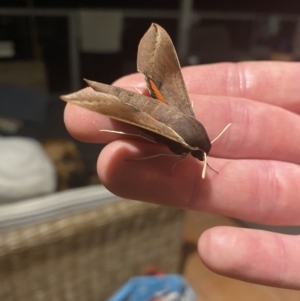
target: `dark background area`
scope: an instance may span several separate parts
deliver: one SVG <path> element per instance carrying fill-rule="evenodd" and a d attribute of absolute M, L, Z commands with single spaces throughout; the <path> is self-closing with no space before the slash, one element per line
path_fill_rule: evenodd
<path fill-rule="evenodd" d="M 198 12 L 212 11 L 224 13 L 228 12 L 257 13 L 257 20 L 213 20 L 201 20 L 201 27 L 194 22 L 195 29 L 191 30 L 190 43 L 191 52 L 202 52 L 203 57 L 200 63 L 211 63 L 221 61 L 238 61 L 242 59 L 270 59 L 269 53 L 265 54 L 261 49 L 267 48 L 271 51 L 289 53 L 295 28 L 294 22 L 287 20 L 281 23 L 280 30 L 274 38 L 264 34 L 265 21 L 258 18 L 275 13 L 295 14 L 300 13 L 300 4 L 298 0 L 275 1 L 239 1 L 203 0 L 194 2 L 194 11 Z M 47 92 L 50 96 L 46 118 L 43 122 L 38 124 L 31 121 L 25 121 L 25 126 L 15 135 L 30 136 L 41 141 L 51 138 L 57 138 L 72 139 L 64 127 L 63 118 L 64 103 L 58 99 L 58 95 L 71 92 L 69 68 L 68 37 L 68 22 L 66 17 L 39 17 L 34 18 L 36 23 L 37 35 L 41 58 L 43 62 L 47 79 Z M 178 19 L 161 19 L 146 17 L 124 17 L 123 22 L 121 44 L 121 51 L 113 53 L 79 53 L 81 78 L 85 77 L 99 82 L 110 83 L 122 76 L 136 71 L 136 60 L 137 46 L 142 36 L 152 22 L 156 22 L 165 28 L 176 46 L 178 30 Z M 151 1 L 115 0 L 98 1 L 88 0 L 83 1 L 37 0 L 2 0 L 0 6 L 4 8 L 21 8 L 25 9 L 29 7 L 51 9 L 100 8 L 162 10 L 178 10 L 182 1 L 167 1 L 155 0 Z M 36 60 L 32 45 L 30 33 L 31 25 L 28 17 L 22 17 L 0 16 L 0 40 L 12 39 L 14 43 L 16 55 L 12 58 L 0 61 Z M 91 167 L 95 169 L 95 163 L 99 152 L 103 146 L 99 145 L 89 145 L 75 141 L 76 143 L 89 162 Z M 202 35 L 203 42 L 197 43 L 197 38 Z M 259 54 L 253 53 L 252 48 L 259 49 Z M 205 30 L 199 34 L 199 28 Z M 81 87 L 86 86 L 82 80 Z M 190 64 L 186 60 L 183 65 Z M 211 57 L 206 57 L 207 53 Z"/>
<path fill-rule="evenodd" d="M 136 71 L 136 51 L 140 38 L 152 22 L 156 22 L 167 30 L 175 45 L 177 41 L 178 23 L 176 19 L 132 18 L 123 17 L 122 51 L 118 53 L 80 53 L 81 76 L 102 82 L 110 83 L 121 76 Z M 63 17 L 35 17 L 38 30 L 38 37 L 42 57 L 45 62 L 48 76 L 48 88 L 51 93 L 64 93 L 70 90 L 68 70 L 69 66 L 68 55 L 68 26 L 67 19 Z M 157 0 L 151 1 L 141 1 L 133 0 L 129 1 L 115 0 L 96 1 L 92 0 L 81 1 L 37 0 L 1 0 L 1 7 L 22 8 L 30 7 L 52 9 L 62 8 L 69 9 L 84 8 L 89 9 L 93 8 L 120 9 L 178 10 L 182 1 L 163 1 Z M 230 46 L 240 51 L 246 51 L 255 43 L 270 43 L 274 49 L 282 47 L 282 37 L 287 41 L 285 47 L 289 50 L 294 28 L 293 22 L 285 22 L 281 27 L 281 34 L 271 41 L 259 41 L 260 37 L 255 36 L 256 32 L 255 25 L 252 21 L 241 20 L 205 20 L 201 22 L 201 26 L 226 26 L 229 32 Z M 228 1 L 212 0 L 204 0 L 202 1 L 194 1 L 194 11 L 234 12 L 266 14 L 279 13 L 295 14 L 300 11 L 300 4 L 298 0 L 276 1 L 242 1 L 232 0 Z M 27 17 L 10 17 L 0 16 L 0 40 L 8 37 L 13 37 L 16 51 L 15 59 L 33 59 L 34 52 L 29 42 L 30 36 L 30 25 Z M 219 53 L 214 60 L 205 60 L 201 62 L 208 63 L 227 60 L 236 61 L 231 56 L 225 56 L 218 58 Z M 185 61 L 181 61 L 183 66 L 189 64 Z M 196 39 L 191 39 L 192 43 Z"/>
<path fill-rule="evenodd" d="M 231 0 L 224 1 L 222 0 L 204 0 L 198 1 L 196 0 L 194 4 L 194 9 L 209 10 L 234 11 L 261 12 L 269 13 L 272 12 L 277 12 L 296 13 L 300 11 L 300 5 L 298 0 L 292 0 L 278 1 L 266 0 L 262 1 L 256 0 L 249 1 Z M 34 2 L 36 7 L 59 8 L 59 7 L 66 8 L 74 7 L 75 8 L 89 7 L 106 8 L 123 8 L 127 9 L 134 8 L 165 9 L 178 9 L 180 2 L 179 0 L 166 1 L 156 0 L 149 1 L 131 0 L 101 0 L 103 1 L 95 0 L 82 0 L 74 1 L 70 0 L 66 1 L 54 0 L 35 0 Z M 1 0 L 1 6 L 14 7 L 25 7 L 27 0 Z"/>

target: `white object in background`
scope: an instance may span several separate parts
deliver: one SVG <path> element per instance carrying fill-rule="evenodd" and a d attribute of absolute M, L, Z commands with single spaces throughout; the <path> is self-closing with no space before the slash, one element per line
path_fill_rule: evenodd
<path fill-rule="evenodd" d="M 65 216 L 75 212 L 83 211 L 91 209 L 107 203 L 118 201 L 121 199 L 114 195 L 101 185 L 92 185 L 53 193 L 42 196 L 26 199 L 19 202 L 8 203 L 0 205 L 0 233 L 23 226 L 41 223 Z"/>
<path fill-rule="evenodd" d="M 0 203 L 11 201 L 15 201 L 35 196 L 54 192 L 56 187 L 56 175 L 55 168 L 51 161 L 46 154 L 39 142 L 33 139 L 22 137 L 0 137 Z"/>
<path fill-rule="evenodd" d="M 89 53 L 115 53 L 121 51 L 121 41 L 123 22 L 123 15 L 121 11 L 98 11 L 82 10 L 79 11 L 80 29 L 81 51 Z"/>

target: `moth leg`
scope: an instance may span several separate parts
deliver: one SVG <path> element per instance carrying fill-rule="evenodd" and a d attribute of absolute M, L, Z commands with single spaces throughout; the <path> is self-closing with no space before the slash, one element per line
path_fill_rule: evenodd
<path fill-rule="evenodd" d="M 143 94 L 138 88 L 134 87 L 134 88 L 138 93 L 142 95 Z"/>
<path fill-rule="evenodd" d="M 205 179 L 205 177 L 207 166 L 212 170 L 218 174 L 218 172 L 209 165 L 207 161 L 207 156 L 205 152 L 203 153 L 204 155 L 204 163 L 202 171 L 202 179 Z"/>
<path fill-rule="evenodd" d="M 139 137 L 154 143 L 158 143 L 154 140 L 151 140 L 153 139 L 147 137 L 140 134 L 136 134 L 121 132 L 121 131 L 105 130 L 98 130 L 101 132 L 105 132 L 118 134 L 123 135 L 127 135 L 135 137 Z"/>
<path fill-rule="evenodd" d="M 207 157 L 205 152 L 203 153 L 204 155 L 203 154 L 204 158 L 204 162 L 202 172 L 202 179 L 205 179 L 206 170 L 207 166 Z"/>
<path fill-rule="evenodd" d="M 208 162 L 206 162 L 207 166 L 213 171 L 218 174 L 220 173 L 217 171 L 208 164 Z"/>
<path fill-rule="evenodd" d="M 215 142 L 218 138 L 220 138 L 223 133 L 231 126 L 231 123 L 229 123 L 221 132 L 218 136 L 211 141 L 211 144 Z"/>
<path fill-rule="evenodd" d="M 206 169 L 207 166 L 212 170 L 218 174 L 218 171 L 217 171 L 210 166 L 207 161 L 207 157 L 205 151 L 204 153 L 204 164 L 202 172 L 202 179 L 206 178 L 205 177 Z"/>
<path fill-rule="evenodd" d="M 183 159 L 185 159 L 189 153 L 185 153 L 185 154 L 180 155 L 180 159 L 176 162 L 174 164 L 172 168 L 171 176 L 172 175 L 173 175 L 175 168 L 179 162 L 180 163 Z"/>
<path fill-rule="evenodd" d="M 174 154 L 168 153 L 159 153 L 161 154 L 157 154 L 145 157 L 132 159 L 126 159 L 126 161 L 134 161 L 145 160 L 154 158 L 162 156 L 174 156 L 178 157 L 179 156 L 183 156 L 181 155 Z"/>

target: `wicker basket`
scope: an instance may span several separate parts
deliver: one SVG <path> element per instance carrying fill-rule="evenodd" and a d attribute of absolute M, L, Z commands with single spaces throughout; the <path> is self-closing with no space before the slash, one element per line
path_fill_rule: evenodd
<path fill-rule="evenodd" d="M 58 217 L 49 219 L 42 222 L 26 224 L 15 228 L 10 227 L 0 233 L 0 301 L 61 300 L 98 300 L 105 300 L 131 277 L 142 274 L 148 266 L 155 266 L 169 273 L 178 272 L 180 260 L 182 223 L 183 219 L 182 211 L 165 207 L 133 201 L 116 199 L 116 200 L 70 212 Z"/>

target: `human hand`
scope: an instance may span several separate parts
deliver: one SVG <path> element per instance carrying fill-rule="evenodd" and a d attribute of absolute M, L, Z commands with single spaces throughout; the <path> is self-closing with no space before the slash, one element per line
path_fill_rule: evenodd
<path fill-rule="evenodd" d="M 222 137 L 213 144 L 208 162 L 219 174 L 208 169 L 205 180 L 200 179 L 203 163 L 190 156 L 176 166 L 174 174 L 170 176 L 171 169 L 177 158 L 165 157 L 139 161 L 126 161 L 126 159 L 140 158 L 168 151 L 166 147 L 123 136 L 98 131 L 102 129 L 121 131 L 129 133 L 139 133 L 138 129 L 77 106 L 67 104 L 65 112 L 65 123 L 71 134 L 78 139 L 86 142 L 109 143 L 100 154 L 97 165 L 98 173 L 102 183 L 115 194 L 127 198 L 195 210 L 211 212 L 262 224 L 277 225 L 300 225 L 300 165 L 300 85 L 298 81 L 300 77 L 300 63 L 252 62 L 254 63 L 223 64 L 189 67 L 182 70 L 187 88 L 194 105 L 195 115 L 205 127 L 211 140 L 229 123 L 233 124 Z M 251 282 L 289 288 L 300 288 L 300 237 L 274 233 L 258 230 L 227 227 L 216 227 L 205 231 L 199 240 L 198 248 L 201 259 L 213 271 L 231 277 Z M 119 79 L 114 85 L 141 89 L 146 86 L 142 74 L 135 74 Z"/>

